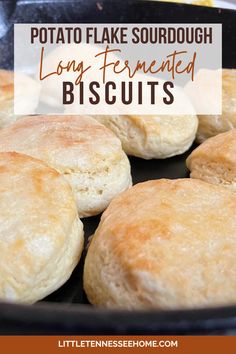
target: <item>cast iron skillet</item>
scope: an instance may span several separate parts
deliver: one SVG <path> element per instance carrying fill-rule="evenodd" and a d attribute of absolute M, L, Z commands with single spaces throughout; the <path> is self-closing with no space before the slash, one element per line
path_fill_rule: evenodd
<path fill-rule="evenodd" d="M 182 311 L 162 311 L 140 312 L 113 311 L 104 309 L 96 309 L 89 305 L 82 287 L 82 280 L 83 264 L 86 250 L 84 251 L 81 261 L 68 282 L 60 289 L 42 301 L 32 306 L 25 306 L 10 304 L 0 304 L 0 334 L 236 334 L 236 306 L 232 307 L 217 308 Z M 228 10 L 214 9 L 177 4 L 159 3 L 148 1 L 92 1 L 87 0 L 69 1 L 20 0 L 16 1 L 0 1 L 0 68 L 13 68 L 13 23 L 99 23 L 219 23 L 223 23 L 223 66 L 230 68 L 236 67 L 236 12 Z M 178 178 L 189 177 L 185 165 L 185 160 L 189 152 L 181 156 L 163 160 L 155 160 L 147 161 L 136 158 L 130 158 L 134 183 L 151 179 L 166 178 Z M 93 233 L 99 223 L 99 216 L 83 220 L 86 238 Z"/>

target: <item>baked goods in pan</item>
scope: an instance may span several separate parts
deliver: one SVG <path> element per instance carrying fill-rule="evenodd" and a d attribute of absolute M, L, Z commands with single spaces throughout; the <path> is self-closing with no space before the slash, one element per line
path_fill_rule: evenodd
<path fill-rule="evenodd" d="M 89 116 L 33 116 L 20 119 L 10 126 L 0 131 L 0 151 L 14 151 L 26 154 L 42 160 L 65 176 L 71 185 L 75 194 L 78 208 L 79 216 L 82 217 L 98 214 L 106 208 L 113 197 L 130 186 L 131 182 L 130 165 L 127 157 L 123 151 L 119 139 L 108 129 Z"/>
<path fill-rule="evenodd" d="M 236 190 L 236 130 L 233 130 L 223 133 L 209 139 L 202 144 L 192 152 L 186 161 L 187 166 L 191 172 L 190 177 L 204 180 L 207 182 L 215 184 L 220 184 L 223 186 L 232 188 Z"/>
<path fill-rule="evenodd" d="M 227 189 L 198 180 L 190 179 L 169 180 L 161 179 L 138 184 L 114 199 L 104 213 L 90 245 L 85 262 L 84 275 L 84 287 L 89 300 L 92 304 L 112 308 L 141 309 L 155 308 L 160 309 L 194 308 L 215 306 L 236 303 L 236 219 L 235 215 L 236 205 L 236 195 Z"/>
<path fill-rule="evenodd" d="M 14 114 L 14 71 L 0 70 L 0 129 L 10 124 L 16 120 L 18 116 Z M 28 76 L 22 74 L 18 74 L 18 80 L 19 84 L 17 89 L 15 93 L 15 99 L 20 103 L 22 112 L 24 114 L 24 110 L 28 111 L 32 111 L 37 107 L 39 98 L 40 89 L 40 85 Z M 33 92 L 34 100 L 29 100 L 27 103 L 27 107 L 24 107 L 21 99 L 23 89 L 27 96 L 27 92 Z"/>
<path fill-rule="evenodd" d="M 95 118 L 114 132 L 119 138 L 121 140 L 124 151 L 128 154 L 146 159 L 150 159 L 154 158 L 161 159 L 181 154 L 189 149 L 195 139 L 198 123 L 197 117 L 193 115 L 173 116 L 164 115 L 158 116 L 140 116 L 130 115 L 98 116 L 98 115 L 93 117 Z"/>
<path fill-rule="evenodd" d="M 76 205 L 71 188 L 64 178 L 59 173 L 42 162 L 25 155 L 14 153 L 0 153 L 0 300 L 19 302 L 32 303 L 46 296 L 61 286 L 68 279 L 79 260 L 83 245 L 83 226 L 77 215 Z"/>
<path fill-rule="evenodd" d="M 202 142 L 211 137 L 216 135 L 236 128 L 236 69 L 223 69 L 222 72 L 222 115 L 199 115 L 199 125 L 197 135 L 197 141 Z"/>

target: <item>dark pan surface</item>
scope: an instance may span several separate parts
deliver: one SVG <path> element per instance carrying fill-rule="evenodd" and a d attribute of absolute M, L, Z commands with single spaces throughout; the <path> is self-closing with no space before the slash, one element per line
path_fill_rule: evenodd
<path fill-rule="evenodd" d="M 60 289 L 39 303 L 32 306 L 24 306 L 0 304 L 0 334 L 236 334 L 236 307 L 187 311 L 149 312 L 132 312 L 132 313 L 95 309 L 88 303 L 82 287 L 82 275 L 85 250 L 81 261 L 68 282 Z M 223 23 L 223 67 L 236 67 L 236 12 L 228 10 L 214 9 L 177 4 L 129 1 L 93 1 L 89 0 L 67 1 L 21 0 L 17 1 L 0 1 L 0 68 L 13 68 L 13 23 L 34 23 L 38 22 L 51 23 L 170 23 Z M 134 183 L 151 179 L 166 178 L 183 178 L 189 176 L 184 163 L 189 152 L 184 155 L 164 160 L 155 160 L 147 161 L 136 158 L 130 158 Z M 83 220 L 86 238 L 92 234 L 98 225 L 99 217 L 95 217 Z"/>

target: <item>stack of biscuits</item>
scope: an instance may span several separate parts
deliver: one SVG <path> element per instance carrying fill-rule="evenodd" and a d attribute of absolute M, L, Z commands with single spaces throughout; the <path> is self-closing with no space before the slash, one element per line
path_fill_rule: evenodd
<path fill-rule="evenodd" d="M 103 213 L 98 227 L 89 245 L 84 266 L 84 289 L 91 304 L 103 307 L 129 309 L 164 309 L 197 308 L 232 304 L 236 302 L 236 219 L 235 215 L 236 205 L 236 142 L 235 120 L 236 100 L 236 70 L 224 69 L 223 74 L 223 112 L 221 116 L 134 116 L 130 115 L 98 116 L 59 115 L 49 116 L 42 115 L 15 117 L 12 108 L 12 73 L 0 71 L 0 77 L 4 78 L 0 86 L 0 194 L 0 300 L 30 303 L 38 301 L 54 291 L 67 281 L 79 261 L 84 243 L 83 218 Z M 187 165 L 191 172 L 190 178 L 172 180 L 164 179 L 143 182 L 132 187 L 131 166 L 127 154 L 144 159 L 163 159 L 182 154 L 190 149 L 195 139 L 201 144 L 188 156 Z M 40 101 L 40 89 L 37 97 Z"/>

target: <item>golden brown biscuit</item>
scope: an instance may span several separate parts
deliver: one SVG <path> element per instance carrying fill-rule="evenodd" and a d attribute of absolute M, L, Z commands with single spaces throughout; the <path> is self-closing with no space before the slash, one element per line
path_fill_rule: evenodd
<path fill-rule="evenodd" d="M 16 120 L 20 116 L 14 114 L 14 71 L 0 70 L 0 129 L 10 124 Z M 33 80 L 25 75 L 20 74 L 19 85 L 18 89 L 15 93 L 15 99 L 21 102 L 22 90 L 26 91 L 34 92 L 34 96 L 35 100 L 31 100 L 27 102 L 28 107 L 21 107 L 22 110 L 26 109 L 32 111 L 37 107 L 39 98 L 40 86 Z"/>
<path fill-rule="evenodd" d="M 198 115 L 199 125 L 197 135 L 197 141 L 202 142 L 211 137 L 216 135 L 227 131 L 236 128 L 236 69 L 223 69 L 222 72 L 222 115 Z"/>
<path fill-rule="evenodd" d="M 84 276 L 84 287 L 89 300 L 92 304 L 112 308 L 141 309 L 155 308 L 159 309 L 196 308 L 231 304 L 236 302 L 236 220 L 235 216 L 236 204 L 236 194 L 224 188 L 193 179 L 180 179 L 178 180 L 160 180 L 150 181 L 136 185 L 113 200 L 103 215 L 93 238 L 85 261 Z"/>
<path fill-rule="evenodd" d="M 121 143 L 111 131 L 92 118 L 87 116 L 34 116 L 22 118 L 10 126 L 0 131 L 0 151 L 14 151 L 26 154 L 44 161 L 49 165 L 65 176 L 71 185 L 75 194 L 80 217 L 91 216 L 99 213 L 106 208 L 114 196 L 126 189 L 131 185 L 130 165 L 127 157 L 121 147 Z"/>
<path fill-rule="evenodd" d="M 191 153 L 186 162 L 188 168 L 191 172 L 190 176 L 193 178 L 197 178 L 213 184 L 220 184 L 223 186 L 232 188 L 236 190 L 236 130 L 232 130 L 225 133 L 220 134 L 207 140 Z"/>
<path fill-rule="evenodd" d="M 13 72 L 10 71 L 0 70 L 0 126 L 1 128 L 8 124 L 16 119 L 16 117 L 14 117 L 14 101 L 13 103 L 14 97 L 14 76 Z"/>
<path fill-rule="evenodd" d="M 76 205 L 73 194 L 69 185 L 59 173 L 42 162 L 25 155 L 14 153 L 0 153 L 0 300 L 32 303 L 46 296 L 58 288 L 68 279 L 79 260 L 83 245 L 83 226 L 77 215 Z"/>
<path fill-rule="evenodd" d="M 198 120 L 196 116 L 192 115 L 181 115 L 177 116 L 166 115 L 154 116 L 126 115 L 100 116 L 96 115 L 94 118 L 112 130 L 118 137 L 121 140 L 124 151 L 128 154 L 146 159 L 154 159 L 152 158 L 162 159 L 181 154 L 189 149 L 195 138 L 198 125 Z"/>

